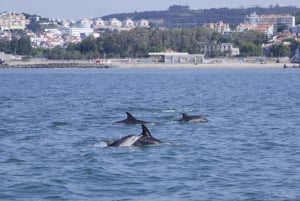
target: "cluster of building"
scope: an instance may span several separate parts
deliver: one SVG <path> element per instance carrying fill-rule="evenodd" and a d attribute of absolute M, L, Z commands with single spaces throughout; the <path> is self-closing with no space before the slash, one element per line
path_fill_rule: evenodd
<path fill-rule="evenodd" d="M 29 24 L 29 20 L 26 19 L 24 15 L 15 13 L 11 13 L 3 12 L 5 13 L 0 13 L 0 31 L 9 30 L 18 29 L 23 30 L 25 29 L 27 24 Z"/>
<path fill-rule="evenodd" d="M 107 21 L 100 18 L 98 18 L 91 20 L 85 18 L 76 22 L 67 20 L 49 20 L 48 24 L 55 25 L 54 28 L 43 29 L 45 30 L 39 33 L 35 33 L 27 31 L 28 36 L 30 36 L 33 47 L 52 48 L 59 46 L 64 47 L 70 43 L 77 43 L 88 36 L 92 35 L 97 38 L 103 31 L 107 30 L 128 31 L 135 28 L 150 28 L 149 21 L 145 20 L 134 21 L 130 19 L 127 19 L 123 21 L 113 18 Z M 290 30 L 284 34 L 289 34 L 300 35 L 300 25 L 295 26 L 295 16 L 289 15 L 259 15 L 253 13 L 245 17 L 244 23 L 239 24 L 236 28 L 235 32 L 241 32 L 251 30 L 260 31 L 270 37 L 274 36 L 279 25 L 285 25 Z M 24 30 L 30 22 L 23 14 L 11 13 L 0 13 L 0 38 L 4 38 L 11 41 L 12 36 L 10 30 Z M 233 47 L 233 45 L 229 43 L 215 43 L 209 44 L 201 42 L 200 47 L 204 54 L 218 53 L 222 56 L 234 56 L 239 55 L 239 49 Z M 223 34 L 230 34 L 231 32 L 229 24 L 219 21 L 221 22 L 205 24 L 204 26 L 217 32 Z M 180 61 L 190 60 L 191 58 L 181 54 Z M 176 60 L 176 57 L 172 57 L 172 59 L 168 59 L 170 54 L 163 55 L 166 60 Z M 192 58 L 198 61 L 199 54 Z M 39 22 L 38 16 L 34 21 Z M 42 24 L 46 22 L 41 22 Z"/>
<path fill-rule="evenodd" d="M 299 34 L 300 32 L 300 25 L 295 26 L 295 16 L 289 15 L 257 15 L 255 12 L 245 17 L 244 23 L 240 23 L 236 28 L 235 32 L 242 32 L 251 30 L 258 31 L 264 33 L 269 37 L 273 36 L 276 32 L 278 26 L 283 25 L 293 33 L 295 34 Z M 213 23 L 205 24 L 205 28 L 206 27 L 215 31 L 222 34 L 226 34 L 231 32 L 231 30 L 229 24 L 221 21 L 217 23 Z"/>
<path fill-rule="evenodd" d="M 135 28 L 150 28 L 149 21 L 144 19 L 138 21 L 134 21 L 130 19 L 127 19 L 123 21 L 113 18 L 107 21 L 98 18 L 91 20 L 85 18 L 76 22 L 67 20 L 49 20 L 48 24 L 55 25 L 55 28 L 46 28 L 43 32 L 35 33 L 27 31 L 27 35 L 30 36 L 33 47 L 49 48 L 53 48 L 57 46 L 65 46 L 70 43 L 78 43 L 83 39 L 89 36 L 93 35 L 94 37 L 98 37 L 102 31 L 108 30 L 113 31 L 113 30 L 122 31 L 128 31 Z M 11 40 L 12 36 L 10 30 L 24 30 L 30 21 L 22 14 L 10 13 L 0 13 L 0 38 Z M 39 22 L 39 17 L 36 17 L 35 21 Z M 44 23 L 46 22 L 41 22 L 42 25 L 48 25 Z"/>

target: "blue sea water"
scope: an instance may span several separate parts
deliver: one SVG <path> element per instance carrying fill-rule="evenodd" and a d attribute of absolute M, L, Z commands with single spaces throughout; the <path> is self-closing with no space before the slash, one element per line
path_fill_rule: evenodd
<path fill-rule="evenodd" d="M 125 200 L 251 200 L 300 200 L 300 73 L 299 69 L 163 69 L 0 69 L 0 200 Z M 104 140 L 117 139 L 126 135 L 141 133 L 141 126 L 114 125 L 113 122 L 124 119 L 127 110 L 139 119 L 156 122 L 147 126 L 154 137 L 166 142 L 160 145 L 143 147 L 103 147 Z M 182 112 L 194 115 L 203 115 L 210 121 L 207 123 L 178 123 Z"/>

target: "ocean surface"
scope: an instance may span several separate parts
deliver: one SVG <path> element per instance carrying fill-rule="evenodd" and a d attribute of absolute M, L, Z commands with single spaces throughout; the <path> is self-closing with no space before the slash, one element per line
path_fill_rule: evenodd
<path fill-rule="evenodd" d="M 135 69 L 115 69 L 0 69 L 0 200 L 18 201 L 59 200 L 57 201 L 110 200 L 128 201 L 133 200 L 162 201 L 173 200 L 177 201 L 188 200 L 258 200 L 300 200 L 300 69 L 276 69 L 272 68 L 246 69 Z M 130 134 L 141 134 L 141 126 L 116 125 L 112 123 L 126 118 L 126 111 L 131 112 L 136 118 L 156 123 L 147 125 L 153 136 L 165 142 L 159 145 L 142 147 L 104 147 L 104 141 L 117 139 Z M 178 123 L 182 112 L 192 115 L 202 115 L 209 119 L 209 123 Z"/>

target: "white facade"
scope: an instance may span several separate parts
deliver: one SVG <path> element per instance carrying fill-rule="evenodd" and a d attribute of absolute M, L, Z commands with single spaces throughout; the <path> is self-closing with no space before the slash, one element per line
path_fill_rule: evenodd
<path fill-rule="evenodd" d="M 258 24 L 270 23 L 275 25 L 276 26 L 280 24 L 284 24 L 285 25 L 289 28 L 291 28 L 295 26 L 295 16 L 287 15 L 257 15 L 255 12 L 250 15 L 251 16 L 246 16 L 245 21 L 245 23 Z"/>
<path fill-rule="evenodd" d="M 225 23 L 221 21 L 218 23 L 209 23 L 204 26 L 216 32 L 223 34 L 226 32 L 230 32 L 230 27 L 228 23 Z"/>
<path fill-rule="evenodd" d="M 149 53 L 149 56 L 151 56 L 153 62 L 159 62 L 167 64 L 198 64 L 203 63 L 204 59 L 204 55 L 202 54 L 190 54 L 186 52 L 157 52 L 153 53 Z"/>
<path fill-rule="evenodd" d="M 208 43 L 204 43 L 200 45 L 201 51 L 202 52 L 206 55 L 211 53 L 215 53 L 226 54 L 226 56 L 235 56 L 239 55 L 239 48 L 234 48 L 232 44 L 230 43 L 214 43 L 212 44 Z"/>
<path fill-rule="evenodd" d="M 78 21 L 76 26 L 82 28 L 91 28 L 92 24 L 92 21 L 88 20 L 90 19 L 85 18 L 81 19 L 80 21 Z"/>
<path fill-rule="evenodd" d="M 106 29 L 123 31 L 127 31 L 132 29 L 136 27 L 141 28 L 150 28 L 149 21 L 144 19 L 137 21 L 135 21 L 129 18 L 125 20 L 122 22 L 119 20 L 115 18 L 110 19 L 110 21 L 104 21 L 104 20 L 100 18 L 96 18 L 98 19 L 93 20 L 93 28 L 96 29 Z"/>
<path fill-rule="evenodd" d="M 93 28 L 98 29 L 103 29 L 107 28 L 106 22 L 100 18 L 98 18 L 94 20 L 93 23 Z"/>
<path fill-rule="evenodd" d="M 109 23 L 111 29 L 118 29 L 122 27 L 122 22 L 115 18 L 112 18 Z"/>
<path fill-rule="evenodd" d="M 128 18 L 128 20 L 127 18 L 124 22 L 123 20 L 123 27 L 128 29 L 132 29 L 135 28 L 135 24 L 134 21 Z"/>
<path fill-rule="evenodd" d="M 93 33 L 93 29 L 92 28 L 88 28 L 74 27 L 70 27 L 69 30 L 69 34 L 70 36 L 74 36 L 82 38 L 86 37 L 92 34 Z"/>
<path fill-rule="evenodd" d="M 148 20 L 142 19 L 143 20 L 139 20 L 137 23 L 137 27 L 142 28 L 149 28 L 150 27 L 149 22 Z"/>
<path fill-rule="evenodd" d="M 58 29 L 61 33 L 61 35 L 69 35 L 70 33 L 70 27 L 62 26 L 58 26 Z"/>
<path fill-rule="evenodd" d="M 23 14 L 9 13 L 1 13 L 0 16 L 0 29 L 3 30 L 13 30 L 18 29 L 23 30 L 25 29 L 27 24 L 29 24 L 29 22 L 25 17 Z"/>

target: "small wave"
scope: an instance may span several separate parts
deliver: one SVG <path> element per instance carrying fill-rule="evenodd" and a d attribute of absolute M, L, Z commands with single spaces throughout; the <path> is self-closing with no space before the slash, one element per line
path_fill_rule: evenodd
<path fill-rule="evenodd" d="M 22 163 L 27 161 L 25 161 L 20 159 L 14 158 L 10 158 L 5 161 L 3 162 L 6 163 Z"/>
<path fill-rule="evenodd" d="M 174 109 L 165 109 L 167 110 L 162 110 L 162 112 L 167 113 L 173 113 L 178 111 Z"/>
<path fill-rule="evenodd" d="M 103 141 L 99 142 L 98 142 L 93 145 L 95 147 L 108 147 L 107 143 Z"/>
<path fill-rule="evenodd" d="M 67 126 L 72 125 L 68 122 L 60 121 L 55 121 L 51 123 L 50 127 L 53 128 Z"/>

